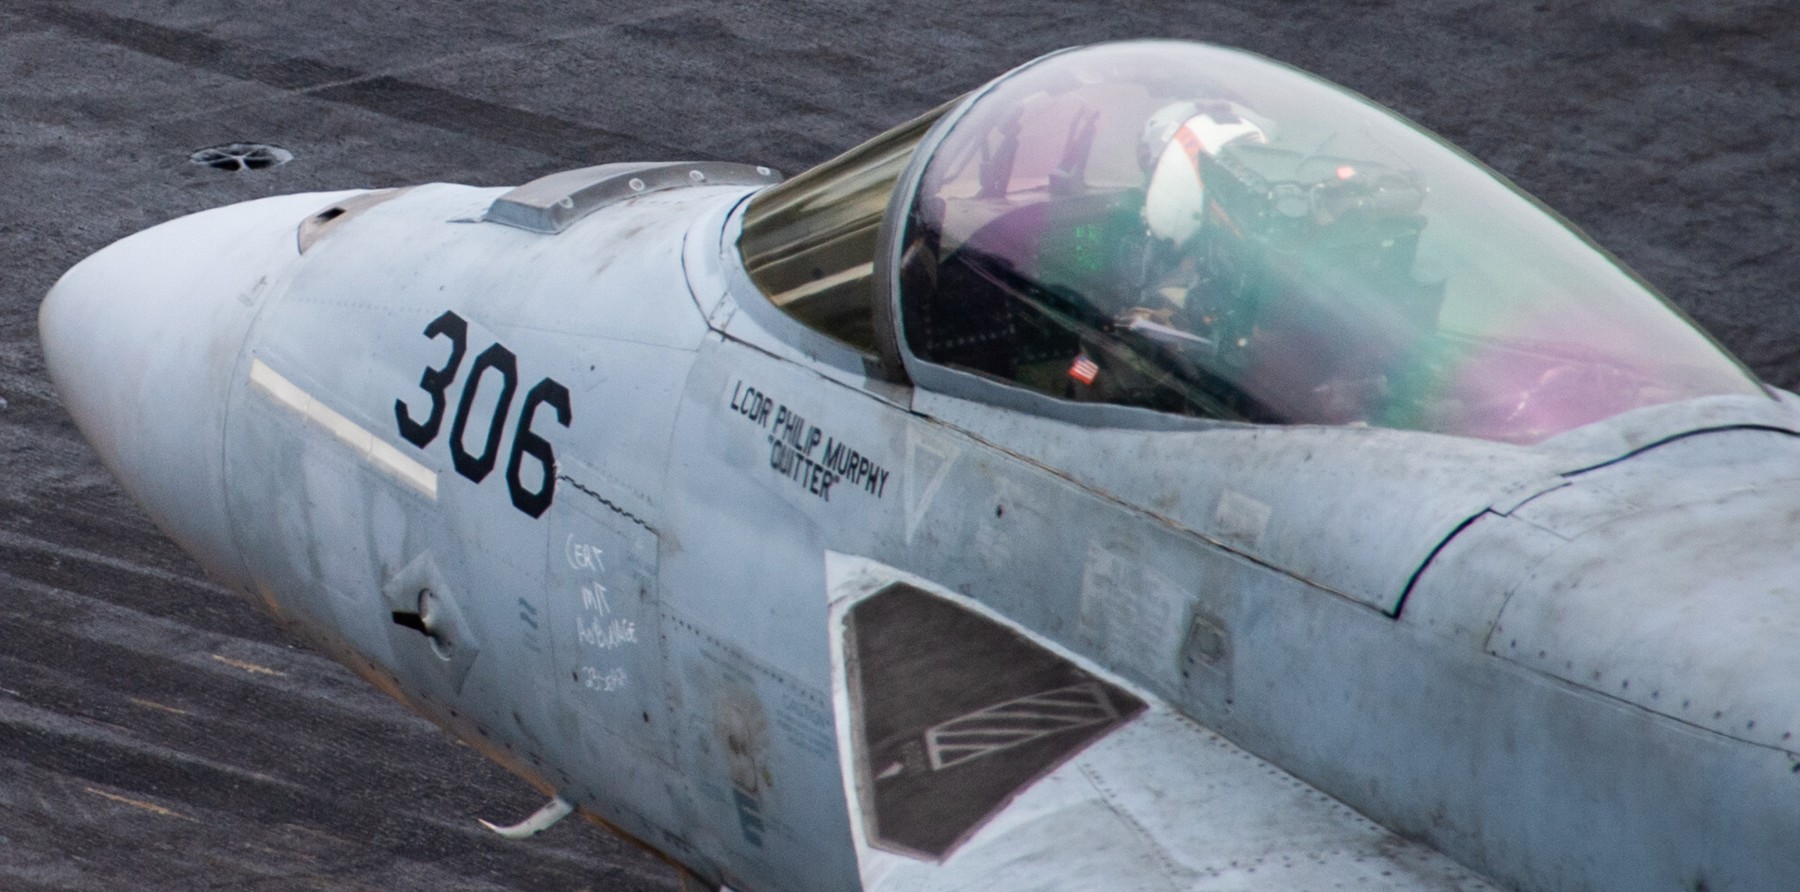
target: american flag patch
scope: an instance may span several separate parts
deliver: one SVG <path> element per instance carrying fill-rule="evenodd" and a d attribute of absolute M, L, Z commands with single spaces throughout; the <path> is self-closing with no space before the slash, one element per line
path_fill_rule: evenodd
<path fill-rule="evenodd" d="M 1098 365 L 1084 354 L 1080 354 L 1075 359 L 1068 371 L 1070 377 L 1085 385 L 1091 385 L 1097 377 L 1100 370 Z"/>

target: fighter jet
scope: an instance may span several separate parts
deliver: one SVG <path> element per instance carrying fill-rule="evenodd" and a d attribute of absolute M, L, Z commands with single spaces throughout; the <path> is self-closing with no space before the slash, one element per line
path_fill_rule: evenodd
<path fill-rule="evenodd" d="M 523 837 L 576 810 L 663 853 L 701 881 L 741 890 L 1100 889 L 1751 890 L 1800 889 L 1800 400 L 1763 384 L 1619 261 L 1480 163 L 1372 101 L 1255 54 L 1199 44 L 1131 41 L 1042 57 L 800 176 L 718 163 L 601 164 L 502 190 L 438 184 L 269 198 L 183 217 L 120 241 L 69 270 L 42 304 L 41 333 L 54 384 L 106 464 L 167 534 L 219 580 L 395 698 L 543 790 L 545 810 L 497 831 Z"/>

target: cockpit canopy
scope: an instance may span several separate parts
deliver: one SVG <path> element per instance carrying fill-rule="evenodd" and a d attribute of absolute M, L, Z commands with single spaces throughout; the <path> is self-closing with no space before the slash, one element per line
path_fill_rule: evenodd
<path fill-rule="evenodd" d="M 1016 69 L 946 110 L 915 121 L 752 201 L 741 242 L 753 279 L 789 312 L 861 350 L 897 347 L 917 379 L 1024 390 L 1066 404 L 1098 403 L 1186 416 L 1271 424 L 1372 425 L 1528 443 L 1636 408 L 1703 396 L 1762 393 L 1752 376 L 1649 287 L 1561 220 L 1472 159 L 1366 99 L 1264 58 L 1224 48 L 1173 42 L 1138 42 L 1065 50 Z"/>

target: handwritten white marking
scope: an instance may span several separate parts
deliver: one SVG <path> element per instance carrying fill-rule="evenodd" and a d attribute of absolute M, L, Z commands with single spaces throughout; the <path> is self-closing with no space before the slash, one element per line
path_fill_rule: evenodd
<path fill-rule="evenodd" d="M 591 622 L 577 618 L 577 629 L 580 641 L 599 650 L 610 650 L 629 644 L 637 644 L 637 639 L 634 622 L 628 619 L 616 619 L 606 622 L 596 619 Z"/>
<path fill-rule="evenodd" d="M 565 545 L 565 557 L 571 569 L 588 570 L 596 574 L 604 573 L 603 551 L 600 547 L 575 541 L 575 537 L 572 532 L 567 538 Z"/>
<path fill-rule="evenodd" d="M 604 585 L 597 583 L 591 586 L 584 585 L 581 589 L 584 608 L 594 612 L 603 617 L 610 614 L 612 610 L 606 595 L 606 589 Z"/>
<path fill-rule="evenodd" d="M 614 692 L 622 689 L 628 684 L 628 676 L 625 669 L 621 667 L 614 667 L 603 672 L 595 667 L 591 666 L 582 666 L 583 684 L 587 688 L 604 692 Z"/>

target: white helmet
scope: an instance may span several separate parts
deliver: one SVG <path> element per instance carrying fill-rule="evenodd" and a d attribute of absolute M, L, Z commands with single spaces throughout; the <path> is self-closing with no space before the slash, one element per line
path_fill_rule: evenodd
<path fill-rule="evenodd" d="M 1143 212 L 1144 223 L 1149 234 L 1181 246 L 1199 232 L 1204 220 L 1205 192 L 1200 163 L 1201 156 L 1215 157 L 1228 145 L 1248 141 L 1267 145 L 1268 135 L 1247 110 L 1231 102 L 1206 103 L 1178 102 L 1161 108 L 1147 120 L 1140 141 L 1140 161 L 1150 173 Z"/>

